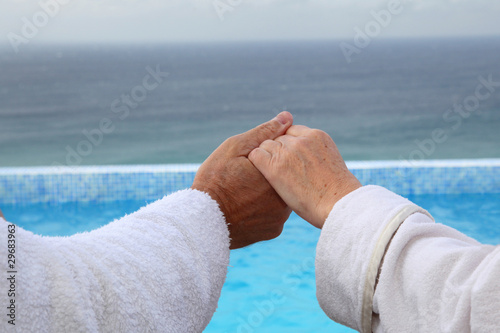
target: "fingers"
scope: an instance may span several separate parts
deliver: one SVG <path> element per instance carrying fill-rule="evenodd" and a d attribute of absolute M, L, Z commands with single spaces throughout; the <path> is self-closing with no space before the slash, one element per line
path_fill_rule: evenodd
<path fill-rule="evenodd" d="M 289 135 L 297 137 L 300 136 L 304 136 L 309 133 L 312 129 L 306 126 L 300 125 L 293 125 L 287 130 L 286 134 Z"/>
<path fill-rule="evenodd" d="M 273 140 L 267 140 L 262 143 L 259 148 L 260 148 L 270 153 L 272 153 L 276 151 L 281 148 L 283 144 L 281 143 L 283 142 L 279 141 L 279 140 L 284 137 L 282 136 Z"/>
<path fill-rule="evenodd" d="M 274 140 L 266 140 L 258 147 L 251 152 L 248 157 L 250 161 L 254 160 L 259 166 L 263 166 L 264 164 L 268 164 L 269 160 L 272 159 L 272 155 L 277 151 L 282 148 L 282 142 L 278 141 L 280 139 L 284 137 L 282 136 Z"/>
<path fill-rule="evenodd" d="M 267 178 L 266 175 L 267 166 L 269 165 L 272 158 L 272 154 L 268 151 L 262 148 L 259 147 L 250 152 L 248 158 L 253 165 Z"/>
<path fill-rule="evenodd" d="M 259 147 L 255 149 L 249 154 L 248 158 L 253 165 L 257 168 L 268 181 L 270 181 L 274 178 L 273 175 L 276 167 L 272 165 L 277 162 L 277 157 L 281 155 L 285 149 L 283 141 L 287 141 L 285 137 L 292 138 L 291 136 L 284 135 L 274 140 L 267 140 L 262 143 Z"/>
<path fill-rule="evenodd" d="M 293 116 L 288 112 L 284 111 L 277 116 L 273 119 L 251 130 L 239 135 L 240 141 L 239 141 L 243 146 L 239 148 L 239 154 L 246 156 L 253 150 L 261 145 L 264 141 L 268 140 L 272 140 L 284 134 L 289 129 L 293 122 Z"/>

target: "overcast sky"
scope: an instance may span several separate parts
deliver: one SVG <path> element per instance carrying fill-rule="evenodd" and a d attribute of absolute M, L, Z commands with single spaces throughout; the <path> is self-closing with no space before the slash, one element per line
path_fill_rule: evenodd
<path fill-rule="evenodd" d="M 363 29 L 374 20 L 371 12 L 386 9 L 391 0 L 40 0 L 0 0 L 0 33 L 3 43 L 9 43 L 9 36 L 17 35 L 37 42 L 54 41 L 114 41 L 121 42 L 245 40 L 354 38 L 356 27 Z M 500 0 L 408 0 L 401 2 L 400 13 L 391 15 L 389 24 L 380 30 L 379 37 L 459 36 L 482 35 L 500 35 Z M 35 20 L 40 27 L 36 33 L 26 36 L 26 25 Z M 52 9 L 51 16 L 44 13 L 51 10 L 41 8 L 43 3 L 50 4 L 44 7 Z"/>

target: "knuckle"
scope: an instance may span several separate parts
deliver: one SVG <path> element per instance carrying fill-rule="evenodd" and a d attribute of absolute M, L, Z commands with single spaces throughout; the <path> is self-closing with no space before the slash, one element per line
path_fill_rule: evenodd
<path fill-rule="evenodd" d="M 311 129 L 311 136 L 317 138 L 323 139 L 329 135 L 325 132 L 321 130 L 317 129 L 313 129 L 312 131 Z"/>
<path fill-rule="evenodd" d="M 259 156 L 260 156 L 258 150 L 260 148 L 256 148 L 249 153 L 248 158 L 251 162 L 258 162 L 260 161 Z"/>
<path fill-rule="evenodd" d="M 313 130 L 309 139 L 314 141 L 318 143 L 322 143 L 328 146 L 334 145 L 334 143 L 332 139 L 329 134 L 321 130 Z"/>
<path fill-rule="evenodd" d="M 234 151 L 232 150 L 237 150 L 240 146 L 243 141 L 244 141 L 243 138 L 242 134 L 238 134 L 228 138 L 228 139 L 225 140 L 221 146 L 225 148 L 227 151 L 232 152 Z"/>
<path fill-rule="evenodd" d="M 232 136 L 225 141 L 229 142 L 233 144 L 236 144 L 242 141 L 243 137 L 243 134 L 239 134 Z"/>
<path fill-rule="evenodd" d="M 273 144 L 274 141 L 270 139 L 265 139 L 267 140 L 263 141 L 261 145 L 269 145 Z"/>

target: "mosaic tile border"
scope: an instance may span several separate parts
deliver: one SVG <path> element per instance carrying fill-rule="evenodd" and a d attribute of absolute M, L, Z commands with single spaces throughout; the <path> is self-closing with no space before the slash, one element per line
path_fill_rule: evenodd
<path fill-rule="evenodd" d="M 80 201 L 155 200 L 173 192 L 190 187 L 199 164 L 178 164 L 172 165 L 97 166 L 70 168 L 38 167 L 28 168 L 0 168 L 0 204 L 54 203 Z M 382 161 L 348 162 L 348 167 L 363 184 L 374 184 L 383 186 L 402 195 L 438 193 L 500 193 L 500 159 L 489 159 L 487 160 L 440 160 L 415 162 L 411 164 L 398 161 Z"/>

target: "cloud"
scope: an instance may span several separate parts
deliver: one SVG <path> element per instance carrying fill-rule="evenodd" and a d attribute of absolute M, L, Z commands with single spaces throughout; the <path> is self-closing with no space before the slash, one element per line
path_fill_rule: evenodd
<path fill-rule="evenodd" d="M 61 7 L 60 13 L 52 19 L 37 37 L 38 41 L 131 41 L 216 40 L 320 38 L 348 38 L 352 36 L 354 27 L 363 25 L 371 19 L 370 12 L 387 7 L 389 0 L 221 0 L 232 8 L 226 12 L 222 22 L 214 6 L 214 0 L 67 0 L 68 4 Z M 482 0 L 404 0 L 403 5 L 405 9 L 380 37 L 408 36 L 471 35 L 500 34 L 500 1 Z M 2 0 L 0 4 L 0 36 L 6 36 L 10 32 L 19 32 L 23 25 L 23 18 L 31 19 L 40 8 L 40 3 L 63 0 Z"/>

